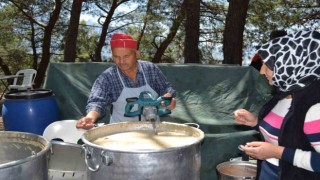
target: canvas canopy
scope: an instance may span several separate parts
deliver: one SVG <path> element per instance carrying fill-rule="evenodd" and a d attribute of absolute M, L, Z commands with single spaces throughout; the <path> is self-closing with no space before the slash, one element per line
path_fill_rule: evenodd
<path fill-rule="evenodd" d="M 244 108 L 257 113 L 261 107 L 271 96 L 272 89 L 268 84 L 266 78 L 260 75 L 258 71 L 251 67 L 233 66 L 224 65 L 176 64 L 157 64 L 177 91 L 177 105 L 170 115 L 165 117 L 161 117 L 161 121 L 165 121 L 181 123 L 192 122 L 199 124 L 201 129 L 205 134 L 201 149 L 201 180 L 217 179 L 216 166 L 220 163 L 227 161 L 231 158 L 240 157 L 241 153 L 237 148 L 239 144 L 244 144 L 249 141 L 257 140 L 259 136 L 257 132 L 248 127 L 235 124 L 233 117 L 233 111 L 239 108 Z M 82 117 L 86 114 L 85 109 L 86 103 L 92 86 L 96 78 L 107 68 L 114 65 L 113 63 L 51 63 L 48 70 L 44 88 L 51 89 L 54 93 L 60 110 L 61 120 L 70 119 L 78 119 Z M 108 123 L 109 119 L 109 114 L 98 121 Z"/>

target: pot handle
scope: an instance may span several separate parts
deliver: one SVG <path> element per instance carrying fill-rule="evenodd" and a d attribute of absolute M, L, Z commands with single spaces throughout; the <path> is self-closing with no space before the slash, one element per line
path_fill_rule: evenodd
<path fill-rule="evenodd" d="M 105 164 L 107 166 L 111 165 L 113 163 L 113 159 L 109 156 L 107 155 L 105 151 L 102 151 L 101 154 L 101 156 L 103 164 Z"/>
<path fill-rule="evenodd" d="M 196 123 L 182 123 L 184 124 L 198 129 L 200 128 L 200 125 Z"/>
<path fill-rule="evenodd" d="M 83 150 L 84 148 L 85 154 L 85 162 L 87 166 L 90 171 L 94 172 L 98 171 L 100 167 L 100 162 L 99 165 L 93 157 L 92 159 L 92 153 L 93 149 L 92 147 L 88 147 L 84 144 L 85 145 L 82 145 Z M 93 167 L 91 166 L 92 164 L 93 166 Z"/>

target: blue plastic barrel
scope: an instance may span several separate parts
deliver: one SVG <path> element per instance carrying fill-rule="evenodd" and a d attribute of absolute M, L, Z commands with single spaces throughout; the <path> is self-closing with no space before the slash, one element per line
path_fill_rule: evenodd
<path fill-rule="evenodd" d="M 52 90 L 44 89 L 36 89 L 32 90 L 27 90 L 21 91 L 9 92 L 4 95 L 5 99 L 4 100 L 2 109 L 2 113 L 4 128 L 7 131 L 14 131 L 27 132 L 42 135 L 46 127 L 50 124 L 58 120 L 59 120 L 59 112 L 56 100 Z"/>

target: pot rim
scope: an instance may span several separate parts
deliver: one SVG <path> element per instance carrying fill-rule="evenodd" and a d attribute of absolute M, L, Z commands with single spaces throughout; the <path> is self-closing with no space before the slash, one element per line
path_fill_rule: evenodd
<path fill-rule="evenodd" d="M 236 178 L 244 178 L 242 177 L 249 178 L 254 178 L 257 176 L 247 176 L 239 175 L 239 176 L 237 175 L 226 173 L 221 172 L 222 169 L 227 167 L 234 166 L 244 165 L 247 166 L 254 168 L 257 168 L 257 164 L 249 161 L 227 161 L 222 163 L 221 163 L 216 166 L 216 168 L 219 174 L 225 176 Z"/>
<path fill-rule="evenodd" d="M 31 136 L 37 139 L 41 140 L 41 142 L 44 146 L 44 148 L 42 149 L 34 155 L 31 155 L 25 158 L 14 161 L 11 161 L 6 163 L 0 164 L 0 169 L 6 168 L 18 165 L 25 163 L 42 156 L 49 151 L 49 150 L 51 146 L 51 142 L 46 139 L 43 137 L 39 135 L 25 132 L 9 131 L 3 131 L 3 134 L 9 134 L 9 136 L 12 136 L 20 134 L 23 135 Z"/>
<path fill-rule="evenodd" d="M 82 135 L 81 140 L 82 140 L 84 144 L 83 146 L 87 146 L 86 145 L 105 151 L 109 151 L 122 153 L 154 153 L 159 152 L 157 153 L 171 151 L 175 151 L 178 149 L 183 149 L 187 147 L 193 146 L 199 144 L 203 141 L 204 137 L 204 132 L 201 130 L 197 128 L 184 124 L 169 122 L 160 121 L 162 122 L 155 122 L 158 123 L 172 125 L 183 126 L 186 128 L 190 128 L 191 130 L 196 131 L 201 136 L 197 137 L 197 140 L 192 144 L 168 148 L 158 149 L 148 149 L 130 150 L 126 150 L 112 149 L 100 146 L 93 143 L 88 140 L 87 141 L 86 135 L 95 130 L 99 128 L 104 128 L 102 127 L 108 126 L 126 124 L 138 124 L 151 123 L 149 122 L 143 122 L 135 121 L 133 122 L 124 122 L 109 124 L 97 127 L 94 128 L 89 130 Z M 127 131 L 122 131 L 125 132 Z"/>
<path fill-rule="evenodd" d="M 54 145 L 69 146 L 70 147 L 81 148 L 83 147 L 79 144 L 72 143 L 61 141 L 55 140 L 51 140 L 50 142 L 52 147 L 52 145 Z"/>

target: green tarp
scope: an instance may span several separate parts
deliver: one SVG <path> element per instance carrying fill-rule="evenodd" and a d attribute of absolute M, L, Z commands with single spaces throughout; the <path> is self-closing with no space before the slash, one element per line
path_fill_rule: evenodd
<path fill-rule="evenodd" d="M 201 180 L 211 180 L 218 179 L 216 168 L 217 164 L 227 161 L 231 158 L 241 156 L 237 146 L 246 142 L 257 139 L 258 134 L 250 128 L 234 124 L 233 111 L 239 108 L 245 108 L 256 113 L 260 108 L 270 97 L 272 91 L 265 78 L 258 73 L 254 68 L 250 67 L 219 65 L 209 65 L 189 64 L 185 65 L 169 64 L 157 64 L 177 91 L 177 105 L 170 115 L 165 117 L 161 117 L 161 121 L 167 121 L 180 123 L 191 122 L 199 124 L 201 130 L 206 134 L 201 149 Z M 44 88 L 53 90 L 61 113 L 61 120 L 70 119 L 78 119 L 85 115 L 85 108 L 87 99 L 92 85 L 97 77 L 107 68 L 113 65 L 112 63 L 51 63 L 49 67 L 45 83 Z M 98 121 L 108 123 L 109 115 Z"/>

